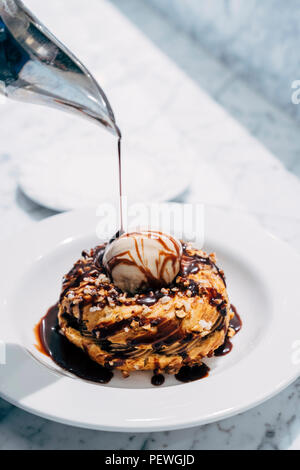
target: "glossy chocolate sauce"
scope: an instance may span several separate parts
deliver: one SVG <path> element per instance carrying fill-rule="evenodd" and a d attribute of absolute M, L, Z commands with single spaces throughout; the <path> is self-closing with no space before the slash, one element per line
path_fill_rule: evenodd
<path fill-rule="evenodd" d="M 226 337 L 224 343 L 218 348 L 214 351 L 214 355 L 217 356 L 223 356 L 227 354 L 232 350 L 233 346 L 232 342 L 231 341 L 228 337 Z"/>
<path fill-rule="evenodd" d="M 120 131 L 119 130 L 118 145 L 118 155 L 119 175 L 119 201 L 120 221 L 120 229 L 117 233 L 115 237 L 116 238 L 118 238 L 124 231 L 123 218 L 122 197 L 123 196 L 122 189 L 122 169 L 121 148 L 121 139 L 122 139 Z"/>
<path fill-rule="evenodd" d="M 230 320 L 229 327 L 234 329 L 235 333 L 238 333 L 240 330 L 242 326 L 242 321 L 234 305 L 231 304 L 231 309 L 234 314 L 234 317 Z"/>
<path fill-rule="evenodd" d="M 208 376 L 210 370 L 208 366 L 206 364 L 202 363 L 201 365 L 196 365 L 191 367 L 187 366 L 183 366 L 177 374 L 175 374 L 175 378 L 179 381 L 184 382 L 189 382 L 201 379 Z"/>
<path fill-rule="evenodd" d="M 231 304 L 231 309 L 234 314 L 234 317 L 230 320 L 229 327 L 230 328 L 234 329 L 236 335 L 239 332 L 242 326 L 242 322 L 240 317 L 235 307 Z M 214 355 L 217 356 L 223 356 L 227 354 L 232 350 L 233 346 L 231 339 L 226 336 L 224 343 L 218 348 L 214 351 Z"/>
<path fill-rule="evenodd" d="M 183 255 L 181 260 L 181 264 L 180 275 L 186 277 L 190 274 L 195 274 L 199 272 L 200 268 L 200 263 L 208 265 L 212 265 L 212 263 L 209 257 L 201 257 L 197 255 L 189 256 L 184 249 Z"/>
<path fill-rule="evenodd" d="M 155 386 L 160 386 L 165 382 L 165 378 L 164 375 L 155 373 L 152 378 L 151 380 L 151 384 Z"/>
<path fill-rule="evenodd" d="M 118 151 L 117 149 L 118 157 L 118 175 L 119 197 L 119 218 L 120 228 L 113 236 L 109 241 L 109 243 L 111 243 L 116 239 L 120 237 L 124 232 L 123 211 L 123 207 L 122 200 L 123 196 L 122 183 L 122 153 L 121 149 L 122 145 L 122 136 L 120 131 L 118 127 L 116 125 L 116 130 L 118 134 L 118 145 L 117 143 Z"/>
<path fill-rule="evenodd" d="M 108 368 L 103 367 L 90 359 L 83 351 L 75 346 L 59 333 L 58 314 L 58 305 L 56 304 L 48 310 L 46 314 L 35 327 L 35 334 L 37 342 L 36 347 L 40 352 L 52 358 L 55 363 L 65 370 L 85 380 L 103 384 L 107 384 L 113 378 L 113 372 Z M 198 380 L 208 376 L 210 368 L 203 363 L 200 365 L 190 366 L 183 366 L 175 376 L 176 379 L 181 382 L 188 382 Z M 214 353 L 215 356 L 222 356 L 228 354 L 232 348 L 232 344 L 230 339 L 226 337 L 225 341 Z M 235 307 L 231 305 L 234 316 L 230 322 L 230 327 L 234 329 L 236 333 L 241 329 L 242 323 Z M 159 386 L 163 384 L 165 380 L 164 375 L 155 372 L 150 382 L 155 386 Z"/>
<path fill-rule="evenodd" d="M 85 380 L 105 384 L 109 382 L 113 377 L 113 373 L 110 369 L 105 368 L 93 361 L 80 349 L 67 340 L 64 336 L 59 333 L 58 316 L 58 307 L 56 303 L 46 314 L 35 328 L 35 332 L 37 343 L 36 347 L 41 352 L 50 357 L 58 365 L 63 369 Z"/>
<path fill-rule="evenodd" d="M 163 295 L 160 290 L 156 290 L 158 291 L 151 291 L 148 293 L 140 295 L 136 300 L 136 303 L 140 305 L 151 306 L 155 304 L 159 299 L 163 297 L 164 293 Z"/>

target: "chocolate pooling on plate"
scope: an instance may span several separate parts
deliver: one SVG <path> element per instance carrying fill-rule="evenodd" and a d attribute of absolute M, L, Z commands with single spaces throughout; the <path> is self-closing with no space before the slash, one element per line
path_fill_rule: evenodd
<path fill-rule="evenodd" d="M 70 342 L 61 334 L 58 321 L 58 303 L 48 310 L 46 314 L 35 327 L 36 345 L 37 349 L 42 353 L 52 358 L 53 361 L 63 369 L 85 380 L 103 384 L 109 383 L 113 376 L 113 370 L 109 367 L 104 367 L 91 360 L 85 353 Z M 188 382 L 198 380 L 208 376 L 210 368 L 203 363 L 198 366 L 183 366 L 175 376 L 176 379 L 181 382 Z M 221 356 L 230 352 L 233 346 L 227 335 L 225 341 L 215 352 L 215 356 Z M 236 332 L 240 331 L 242 323 L 240 318 L 234 306 L 230 305 L 234 315 L 230 321 L 230 327 L 235 328 Z M 154 386 L 161 386 L 165 381 L 164 375 L 155 370 L 150 383 Z"/>
<path fill-rule="evenodd" d="M 93 361 L 81 350 L 67 340 L 67 338 L 60 334 L 60 330 L 58 320 L 58 303 L 48 310 L 46 314 L 35 328 L 36 346 L 40 352 L 52 358 L 55 363 L 63 369 L 75 375 L 80 378 L 85 380 L 103 384 L 107 384 L 113 377 L 113 372 L 108 368 L 103 367 Z"/>

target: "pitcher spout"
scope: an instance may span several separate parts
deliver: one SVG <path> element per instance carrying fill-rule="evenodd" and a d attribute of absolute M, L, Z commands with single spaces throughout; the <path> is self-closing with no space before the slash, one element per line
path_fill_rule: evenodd
<path fill-rule="evenodd" d="M 20 101 L 46 105 L 77 114 L 98 123 L 115 135 L 120 137 L 120 132 L 116 124 L 115 117 L 109 102 L 104 92 L 92 75 L 80 61 L 28 10 L 20 0 L 0 0 L 0 92 L 9 97 Z"/>

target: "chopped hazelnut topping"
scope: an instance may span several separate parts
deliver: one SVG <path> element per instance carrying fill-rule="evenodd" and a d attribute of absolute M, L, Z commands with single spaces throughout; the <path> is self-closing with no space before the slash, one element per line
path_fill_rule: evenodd
<path fill-rule="evenodd" d="M 181 319 L 186 317 L 187 314 L 186 313 L 183 309 L 179 310 L 176 310 L 176 317 Z"/>
<path fill-rule="evenodd" d="M 108 277 L 104 274 L 100 274 L 96 280 L 95 282 L 97 286 L 102 283 L 109 283 L 110 281 Z"/>
<path fill-rule="evenodd" d="M 212 326 L 212 322 L 208 321 L 210 322 L 204 321 L 206 320 L 201 319 L 199 322 L 200 327 L 204 329 L 205 330 L 210 330 Z"/>
<path fill-rule="evenodd" d="M 216 257 L 215 253 L 213 253 L 209 254 L 209 256 L 210 260 L 214 263 L 216 263 Z"/>
<path fill-rule="evenodd" d="M 189 312 L 191 308 L 191 306 L 189 302 L 184 300 L 181 302 L 183 302 L 183 306 L 186 312 Z"/>
<path fill-rule="evenodd" d="M 93 306 L 90 308 L 90 312 L 94 312 L 99 311 L 102 309 L 98 306 Z"/>
<path fill-rule="evenodd" d="M 107 298 L 108 302 L 111 307 L 115 307 L 115 303 L 112 298 L 108 296 Z"/>
<path fill-rule="evenodd" d="M 109 290 L 109 293 L 113 295 L 118 295 L 118 292 L 113 288 Z"/>
<path fill-rule="evenodd" d="M 147 314 L 151 312 L 151 309 L 147 306 L 143 306 L 143 310 L 142 310 L 144 314 Z"/>
<path fill-rule="evenodd" d="M 230 327 L 228 330 L 227 335 L 229 338 L 233 337 L 236 333 L 234 329 Z"/>
<path fill-rule="evenodd" d="M 119 299 L 122 303 L 123 302 L 127 300 L 127 296 L 126 293 L 123 293 L 123 294 L 119 296 Z"/>
<path fill-rule="evenodd" d="M 160 301 L 160 302 L 164 304 L 170 301 L 171 299 L 171 297 L 169 296 L 165 296 L 161 298 Z"/>

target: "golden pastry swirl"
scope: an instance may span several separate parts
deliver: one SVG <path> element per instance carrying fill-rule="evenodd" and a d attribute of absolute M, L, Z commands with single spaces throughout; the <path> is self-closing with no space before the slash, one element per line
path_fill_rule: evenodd
<path fill-rule="evenodd" d="M 223 271 L 218 268 L 213 254 L 208 255 L 203 251 L 182 243 L 182 255 L 179 273 L 168 287 L 132 295 L 123 292 L 114 285 L 103 266 L 103 255 L 106 245 L 99 246 L 87 252 L 82 252 L 82 257 L 65 277 L 59 304 L 59 324 L 62 332 L 72 343 L 81 348 L 95 361 L 106 367 L 121 369 L 125 375 L 134 370 L 152 370 L 176 373 L 184 365 L 200 364 L 203 357 L 210 356 L 224 341 L 232 314 L 230 308 Z"/>

